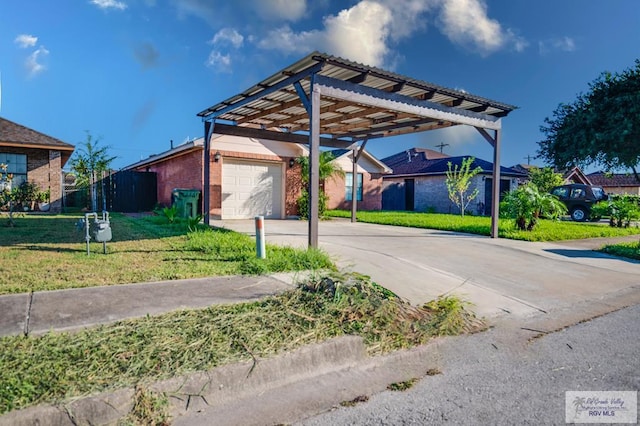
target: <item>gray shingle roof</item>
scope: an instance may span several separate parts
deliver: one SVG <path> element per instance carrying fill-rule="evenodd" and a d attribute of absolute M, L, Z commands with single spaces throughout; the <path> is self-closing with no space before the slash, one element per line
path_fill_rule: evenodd
<path fill-rule="evenodd" d="M 463 160 L 470 156 L 462 156 L 438 158 L 429 158 L 425 150 L 413 148 L 390 156 L 381 160 L 384 163 L 394 171 L 389 177 L 396 175 L 445 175 L 448 169 L 448 164 L 450 161 L 453 167 L 460 166 Z M 482 170 L 482 173 L 493 173 L 493 163 L 477 158 L 475 158 L 471 168 L 473 169 L 479 166 Z M 501 175 L 516 177 L 525 177 L 526 175 L 511 168 L 501 166 L 500 171 Z"/>

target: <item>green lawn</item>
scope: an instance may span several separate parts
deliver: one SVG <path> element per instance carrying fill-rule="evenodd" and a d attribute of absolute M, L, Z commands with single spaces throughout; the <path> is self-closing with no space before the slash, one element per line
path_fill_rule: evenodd
<path fill-rule="evenodd" d="M 607 245 L 600 251 L 617 256 L 624 257 L 632 259 L 640 260 L 640 238 L 638 242 L 615 244 L 617 245 Z"/>
<path fill-rule="evenodd" d="M 267 245 L 267 260 L 256 259 L 254 240 L 248 236 L 223 230 L 213 230 L 201 226 L 194 232 L 190 232 L 186 222 L 181 221 L 171 224 L 165 218 L 158 216 L 135 218 L 115 213 L 111 217 L 113 240 L 107 244 L 107 255 L 102 254 L 102 243 L 91 243 L 91 255 L 87 256 L 83 233 L 77 230 L 75 224 L 81 215 L 22 215 L 16 219 L 16 227 L 5 227 L 6 215 L 0 217 L 0 294 L 165 280 L 210 276 L 248 274 L 328 268 L 334 267 L 327 255 L 317 250 L 304 250 Z"/>
<path fill-rule="evenodd" d="M 486 235 L 490 235 L 491 221 L 489 217 L 442 214 L 388 211 L 358 211 L 357 220 L 361 222 L 441 230 Z M 640 234 L 640 228 L 636 227 L 624 228 L 614 228 L 604 225 L 589 223 L 581 223 L 562 221 L 540 220 L 535 229 L 530 232 L 517 230 L 512 219 L 499 219 L 499 236 L 503 238 L 531 241 L 551 241 L 605 237 L 611 237 Z M 352 212 L 341 210 L 326 211 L 328 217 L 341 217 L 350 218 Z"/>

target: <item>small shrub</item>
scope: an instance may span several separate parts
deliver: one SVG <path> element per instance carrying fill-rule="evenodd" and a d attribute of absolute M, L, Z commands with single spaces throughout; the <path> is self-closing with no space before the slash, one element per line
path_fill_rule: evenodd
<path fill-rule="evenodd" d="M 174 222 L 177 217 L 178 210 L 176 205 L 172 205 L 171 207 L 165 207 L 162 209 L 162 213 L 168 221 L 170 223 L 174 223 Z"/>
<path fill-rule="evenodd" d="M 193 232 L 197 230 L 199 225 L 203 218 L 202 215 L 198 215 L 194 218 L 188 218 L 187 222 L 187 226 L 189 230 L 189 231 Z"/>
<path fill-rule="evenodd" d="M 305 219 L 305 220 L 309 218 L 309 195 L 306 189 L 303 189 L 300 196 L 297 201 L 298 212 L 301 219 Z M 319 198 L 318 201 L 318 216 L 321 218 L 325 216 L 326 207 L 328 198 L 324 192 L 320 191 L 318 193 Z"/>
<path fill-rule="evenodd" d="M 635 199 L 630 196 L 617 196 L 608 201 L 603 201 L 598 203 L 592 207 L 592 215 L 603 217 L 604 216 L 610 216 L 610 226 L 614 227 L 623 228 L 629 227 L 632 221 L 640 218 L 640 208 L 636 199 Z"/>

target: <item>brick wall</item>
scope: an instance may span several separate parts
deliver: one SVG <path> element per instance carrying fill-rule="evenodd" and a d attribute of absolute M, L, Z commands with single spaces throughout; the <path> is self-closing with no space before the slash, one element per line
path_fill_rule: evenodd
<path fill-rule="evenodd" d="M 27 155 L 27 180 L 38 185 L 41 190 L 50 190 L 50 199 L 51 203 L 50 212 L 56 213 L 61 211 L 62 203 L 61 176 L 61 152 L 56 150 L 32 149 L 28 149 L 12 147 L 0 147 L 1 152 Z"/>
<path fill-rule="evenodd" d="M 203 150 L 196 150 L 152 165 L 148 167 L 140 167 L 136 171 L 149 171 L 157 173 L 157 198 L 160 205 L 167 206 L 171 205 L 171 196 L 172 190 L 176 188 L 187 189 L 195 189 L 202 190 L 203 174 Z M 200 205 L 199 211 L 203 210 Z"/>
<path fill-rule="evenodd" d="M 293 167 L 288 167 L 289 159 L 285 159 L 287 164 L 285 176 L 285 216 L 294 216 L 299 215 L 297 204 L 297 200 L 301 193 L 302 188 L 301 169 L 301 164 L 295 163 Z"/>
<path fill-rule="evenodd" d="M 460 214 L 460 208 L 449 199 L 448 192 L 445 183 L 445 176 L 424 176 L 422 177 L 414 177 L 414 210 L 420 212 L 432 211 L 437 213 L 456 214 Z M 476 186 L 479 191 L 477 197 L 467 206 L 466 210 L 470 211 L 477 215 L 484 213 L 485 203 L 485 183 L 482 174 L 474 177 L 469 187 L 469 194 Z M 396 182 L 405 182 L 405 177 L 394 178 L 392 177 L 385 177 L 385 186 L 389 186 Z M 506 178 L 501 181 L 509 181 L 511 178 Z M 511 189 L 515 188 L 512 184 Z"/>
<path fill-rule="evenodd" d="M 382 176 L 378 174 L 371 174 L 365 171 L 363 174 L 363 200 L 356 203 L 359 210 L 381 210 L 382 206 Z M 324 185 L 325 193 L 328 196 L 327 209 L 343 209 L 350 210 L 352 205 L 351 201 L 346 201 L 346 194 L 345 179 L 340 177 L 337 177 L 327 180 Z"/>

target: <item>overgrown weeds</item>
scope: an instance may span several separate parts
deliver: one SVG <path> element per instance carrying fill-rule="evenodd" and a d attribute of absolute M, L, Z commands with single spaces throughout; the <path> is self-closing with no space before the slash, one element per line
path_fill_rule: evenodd
<path fill-rule="evenodd" d="M 434 336 L 458 333 L 483 326 L 457 299 L 449 298 L 420 307 L 412 306 L 374 284 L 364 275 L 336 275 L 317 278 L 290 291 L 256 302 L 222 306 L 213 306 L 206 309 L 179 312 L 104 325 L 74 333 L 51 333 L 37 337 L 5 337 L 0 340 L 0 413 L 38 403 L 60 401 L 68 398 L 111 389 L 131 386 L 196 371 L 208 370 L 229 363 L 249 360 L 254 356 L 265 357 L 338 336 L 349 334 L 362 336 L 371 355 L 379 354 L 424 343 Z"/>

